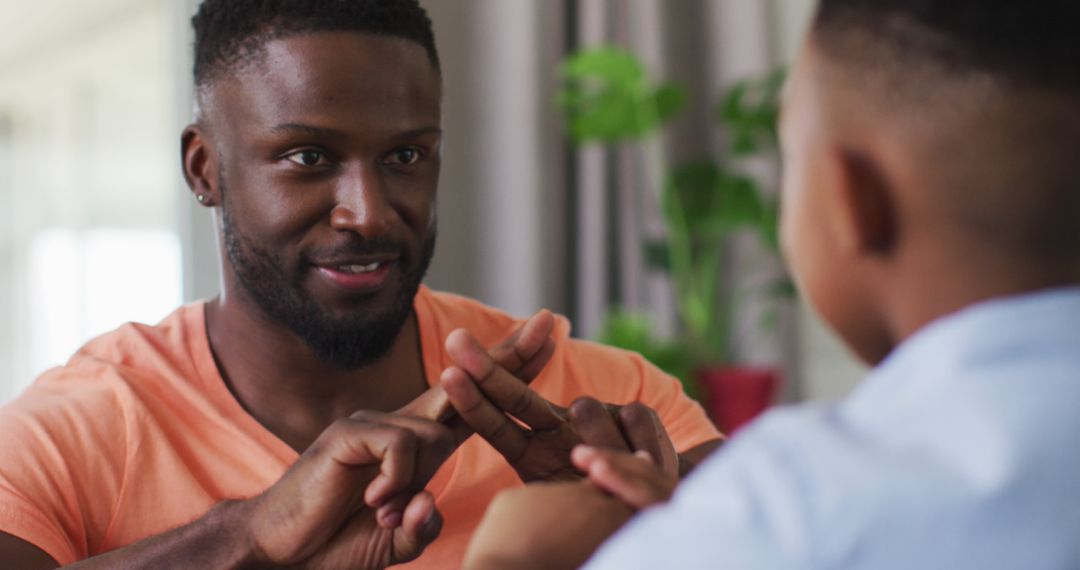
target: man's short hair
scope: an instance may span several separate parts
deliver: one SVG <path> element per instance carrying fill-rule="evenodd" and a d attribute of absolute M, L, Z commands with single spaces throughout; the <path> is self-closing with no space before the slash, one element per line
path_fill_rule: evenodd
<path fill-rule="evenodd" d="M 191 21 L 195 32 L 194 55 L 194 80 L 197 87 L 205 85 L 227 70 L 232 70 L 256 58 L 267 41 L 304 33 L 341 31 L 373 34 L 410 40 L 423 47 L 436 71 L 440 67 L 430 18 L 416 0 L 205 0 Z"/>

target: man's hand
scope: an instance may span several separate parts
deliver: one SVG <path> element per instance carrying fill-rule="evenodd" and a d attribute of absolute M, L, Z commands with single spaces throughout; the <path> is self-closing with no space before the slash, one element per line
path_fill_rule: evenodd
<path fill-rule="evenodd" d="M 657 459 L 666 471 L 678 474 L 679 459 L 669 438 L 653 411 L 640 403 L 621 407 L 602 404 L 591 398 L 579 398 L 567 409 L 548 402 L 489 356 L 467 332 L 458 330 L 447 337 L 446 348 L 455 365 L 443 372 L 442 381 L 452 404 L 462 419 L 504 456 L 524 481 L 579 480 L 583 475 L 570 461 L 570 452 L 577 445 L 583 443 L 625 451 L 644 450 Z"/>
<path fill-rule="evenodd" d="M 444 387 L 435 386 L 394 414 L 361 411 L 329 427 L 280 481 L 252 502 L 251 540 L 260 561 L 277 566 L 301 563 L 308 568 L 379 568 L 413 559 L 438 535 L 442 522 L 432 496 L 422 489 L 459 443 L 471 434 L 468 424 L 455 417 Z M 550 337 L 554 321 L 550 312 L 540 311 L 485 356 L 531 381 L 547 362 L 555 348 Z"/>
<path fill-rule="evenodd" d="M 539 310 L 502 342 L 484 353 L 485 357 L 513 375 L 521 382 L 529 383 L 542 371 L 554 353 L 555 344 L 551 337 L 554 327 L 554 316 L 549 310 Z M 409 413 L 427 418 L 432 418 L 450 425 L 459 437 L 458 443 L 473 433 L 471 428 L 458 417 L 445 390 L 445 385 L 440 383 L 423 395 L 424 401 L 413 405 Z"/>
<path fill-rule="evenodd" d="M 431 495 L 422 489 L 453 449 L 473 431 L 456 415 L 443 388 L 436 386 L 393 414 L 358 412 L 329 426 L 277 483 L 255 498 L 242 501 L 223 501 L 192 523 L 74 564 L 75 568 L 206 568 L 280 566 L 307 568 L 379 568 L 413 559 L 439 534 L 442 522 Z M 550 337 L 554 322 L 550 312 L 540 311 L 488 355 L 523 380 L 531 380 L 543 368 L 555 349 Z M 56 568 L 57 562 L 35 545 L 0 531 L 0 558 L 22 568 Z"/>
<path fill-rule="evenodd" d="M 410 417 L 407 409 L 391 414 L 363 411 L 330 425 L 278 482 L 246 505 L 248 540 L 253 550 L 256 564 L 279 566 L 300 565 L 307 568 L 379 568 L 414 559 L 438 535 L 442 522 L 431 495 L 421 490 L 454 448 L 452 432 L 445 426 L 426 418 Z"/>

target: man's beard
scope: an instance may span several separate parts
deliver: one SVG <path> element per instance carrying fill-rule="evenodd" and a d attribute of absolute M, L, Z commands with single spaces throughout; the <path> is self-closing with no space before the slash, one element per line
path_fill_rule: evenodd
<path fill-rule="evenodd" d="M 434 253 L 436 233 L 433 229 L 424 242 L 418 264 L 412 264 L 411 254 L 388 240 L 365 240 L 354 234 L 347 246 L 333 251 L 336 256 L 356 256 L 392 252 L 400 254 L 397 264 L 401 271 L 397 286 L 398 294 L 389 307 L 360 314 L 337 317 L 315 301 L 303 287 L 303 279 L 312 266 L 304 264 L 291 268 L 279 254 L 262 248 L 240 231 L 231 216 L 229 205 L 223 205 L 223 236 L 228 259 L 240 285 L 265 315 L 289 329 L 311 348 L 322 361 L 342 370 L 351 371 L 378 360 L 390 350 L 413 308 L 414 299 Z"/>

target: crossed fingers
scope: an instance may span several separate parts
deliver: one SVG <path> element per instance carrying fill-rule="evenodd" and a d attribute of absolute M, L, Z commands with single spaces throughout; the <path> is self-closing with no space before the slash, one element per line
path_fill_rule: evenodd
<path fill-rule="evenodd" d="M 561 427 L 567 420 L 563 415 L 524 383 L 491 358 L 467 332 L 458 329 L 447 338 L 446 347 L 451 357 L 458 365 L 445 370 L 442 375 L 442 383 L 459 414 L 481 436 L 510 461 L 514 461 L 523 456 L 530 443 L 529 433 L 510 418 L 515 418 L 533 431 L 555 430 Z"/>

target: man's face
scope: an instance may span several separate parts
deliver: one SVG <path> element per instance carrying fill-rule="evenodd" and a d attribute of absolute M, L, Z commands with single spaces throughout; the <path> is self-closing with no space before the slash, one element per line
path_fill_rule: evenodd
<path fill-rule="evenodd" d="M 257 309 L 297 333 L 324 361 L 351 370 L 377 359 L 388 350 L 411 311 L 413 298 L 433 253 L 436 229 L 435 200 L 440 161 L 440 79 L 422 47 L 407 40 L 364 34 L 335 32 L 307 34 L 269 41 L 260 60 L 231 77 L 218 79 L 204 96 L 204 125 L 217 153 L 223 239 L 228 260 L 225 269 L 227 283 Z"/>

